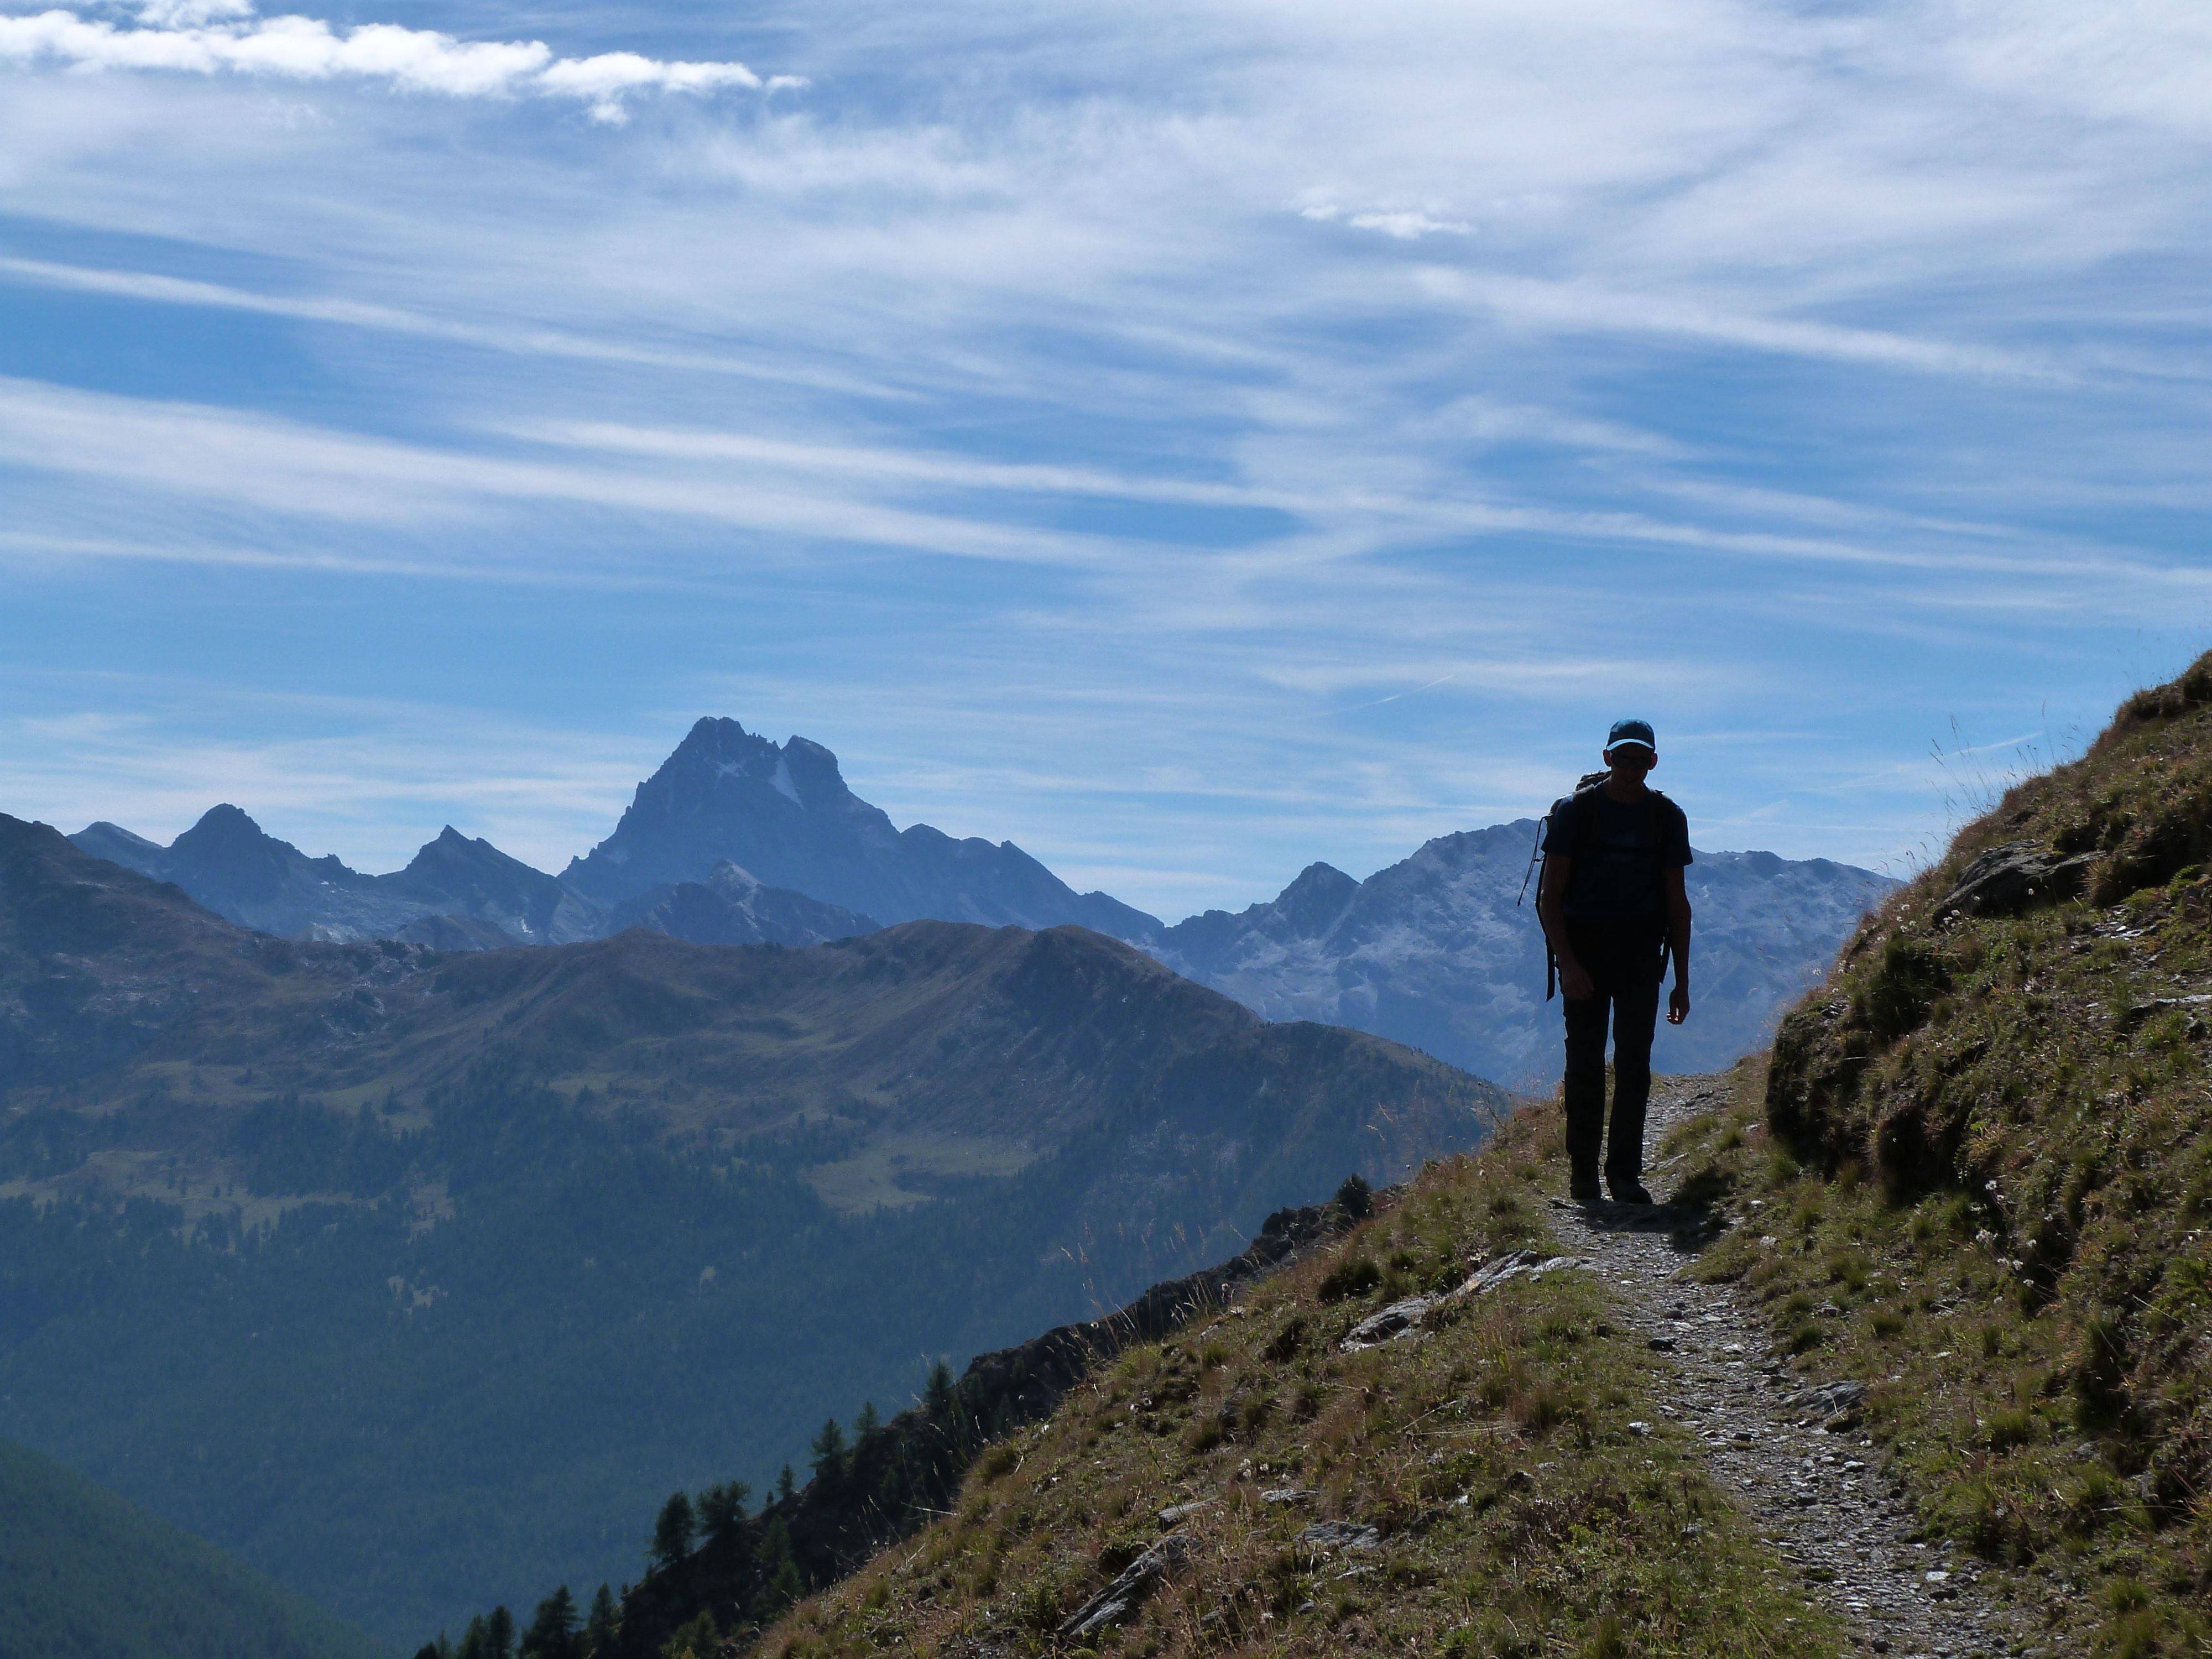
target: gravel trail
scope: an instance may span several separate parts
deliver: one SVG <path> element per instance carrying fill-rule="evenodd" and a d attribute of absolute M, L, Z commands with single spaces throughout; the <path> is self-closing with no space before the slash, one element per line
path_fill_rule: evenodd
<path fill-rule="evenodd" d="M 1855 1625 L 1863 1651 L 1960 1659 L 2023 1651 L 2011 1615 L 1979 1592 L 1978 1565 L 1945 1543 L 1915 1543 L 1913 1515 L 1881 1467 L 1881 1453 L 1857 1427 L 1857 1384 L 1816 1388 L 1796 1374 L 1753 1305 L 1728 1286 L 1699 1285 L 1686 1271 L 1722 1224 L 1698 1236 L 1695 1212 L 1554 1200 L 1553 1228 L 1567 1248 L 1587 1259 L 1619 1291 L 1628 1323 L 1674 1364 L 1678 1382 L 1660 1407 L 1705 1447 L 1717 1478 L 1736 1493 L 1769 1541 L 1809 1580 L 1814 1592 Z M 1674 1125 L 1720 1106 L 1725 1097 L 1718 1078 L 1656 1079 L 1646 1145 L 1655 1148 Z M 1659 1186 L 1668 1172 L 1653 1170 L 1650 1184 Z"/>

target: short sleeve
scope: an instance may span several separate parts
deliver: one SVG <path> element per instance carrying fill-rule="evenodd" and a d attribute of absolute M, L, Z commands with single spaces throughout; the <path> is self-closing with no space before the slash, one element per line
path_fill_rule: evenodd
<path fill-rule="evenodd" d="M 1547 856 L 1556 854 L 1571 856 L 1575 830 L 1574 821 L 1575 804 L 1571 796 L 1556 801 L 1546 820 L 1542 850 Z"/>
<path fill-rule="evenodd" d="M 1689 842 L 1686 814 L 1676 805 L 1671 811 L 1668 844 L 1663 850 L 1662 863 L 1663 867 L 1677 868 L 1687 866 L 1694 861 Z"/>

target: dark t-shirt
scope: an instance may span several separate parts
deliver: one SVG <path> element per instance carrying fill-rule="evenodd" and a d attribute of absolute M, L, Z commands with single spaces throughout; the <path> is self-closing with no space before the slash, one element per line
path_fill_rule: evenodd
<path fill-rule="evenodd" d="M 1559 801 L 1548 820 L 1544 846 L 1547 855 L 1573 860 L 1569 888 L 1563 900 L 1563 914 L 1571 920 L 1657 920 L 1665 914 L 1662 872 L 1692 863 L 1685 812 L 1674 802 L 1652 792 L 1644 801 L 1617 803 L 1599 786 Z M 1589 813 L 1590 821 L 1577 832 L 1577 816 Z"/>

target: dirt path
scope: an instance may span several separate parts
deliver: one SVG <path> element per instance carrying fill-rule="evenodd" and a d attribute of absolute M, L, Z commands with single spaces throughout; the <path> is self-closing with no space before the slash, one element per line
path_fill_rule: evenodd
<path fill-rule="evenodd" d="M 1814 1593 L 1855 1624 L 1865 1650 L 1898 1656 L 1990 1656 L 2021 1650 L 2011 1618 L 1978 1591 L 1976 1563 L 1944 1544 L 1912 1542 L 1915 1523 L 1873 1443 L 1856 1429 L 1855 1384 L 1817 1390 L 1794 1372 L 1752 1304 L 1727 1287 L 1700 1285 L 1686 1273 L 1698 1247 L 1678 1238 L 1682 1212 L 1554 1200 L 1553 1229 L 1569 1249 L 1591 1260 L 1620 1292 L 1629 1323 L 1674 1363 L 1679 1382 L 1660 1407 L 1706 1446 L 1717 1480 L 1735 1491 L 1766 1538 L 1811 1581 Z M 1656 1084 L 1646 1146 L 1656 1148 L 1674 1125 L 1718 1106 L 1724 1097 L 1717 1078 L 1663 1078 Z M 1661 1188 L 1670 1172 L 1661 1166 L 1648 1179 Z"/>

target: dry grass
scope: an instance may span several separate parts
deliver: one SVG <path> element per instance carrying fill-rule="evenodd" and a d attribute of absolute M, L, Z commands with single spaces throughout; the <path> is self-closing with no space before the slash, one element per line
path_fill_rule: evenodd
<path fill-rule="evenodd" d="M 1533 1184 L 1547 1148 L 1539 1125 L 1522 1119 L 1485 1156 L 1432 1166 L 1406 1195 L 1329 1253 L 1272 1279 L 1238 1310 L 1123 1358 L 1070 1395 L 1051 1421 L 1011 1441 L 973 1471 L 957 1511 L 789 1616 L 762 1644 L 776 1659 L 853 1659 L 884 1653 L 1034 1655 L 1054 1648 L 1058 1623 L 1164 1532 L 1158 1512 L 1177 1504 L 1207 1504 L 1174 1523 L 1198 1546 L 1191 1566 L 1097 1649 L 1151 1659 L 1183 1654 L 1379 1651 L 1462 1656 L 1833 1654 L 1838 1633 L 1705 1474 L 1699 1450 L 1668 1427 L 1650 1395 L 1659 1359 L 1614 1328 L 1607 1290 L 1582 1273 L 1518 1283 L 1430 1318 L 1428 1335 L 1346 1354 L 1341 1340 L 1356 1321 L 1396 1296 L 1446 1290 L 1466 1278 L 1471 1260 L 1510 1246 L 1547 1243 Z M 1381 1547 L 1350 1554 L 1300 1546 L 1298 1533 L 1319 1519 L 1375 1527 Z M 1344 1293 L 1340 1268 L 1364 1259 L 1376 1266 L 1367 1289 Z M 1271 1503 L 1262 1494 L 1291 1486 L 1309 1495 Z"/>

